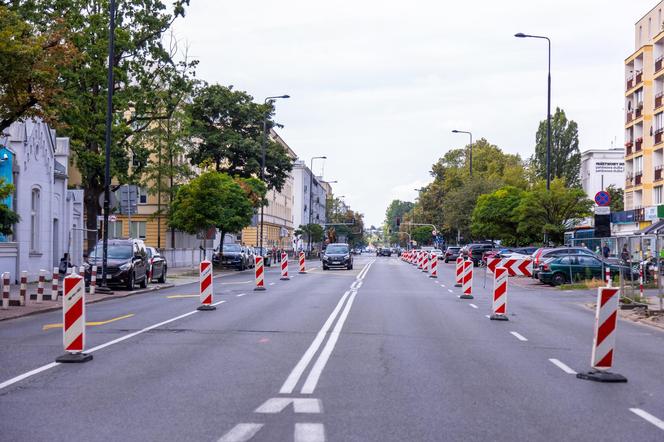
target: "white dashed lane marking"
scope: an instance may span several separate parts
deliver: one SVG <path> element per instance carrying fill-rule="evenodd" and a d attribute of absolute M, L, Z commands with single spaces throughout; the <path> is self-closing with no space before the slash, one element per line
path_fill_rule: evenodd
<path fill-rule="evenodd" d="M 664 421 L 663 421 L 647 412 L 641 409 L 637 408 L 630 408 L 629 410 L 640 417 L 659 428 L 659 429 L 664 430 Z"/>
<path fill-rule="evenodd" d="M 550 357 L 549 361 L 568 374 L 578 374 L 574 370 L 565 364 L 558 360 Z"/>
<path fill-rule="evenodd" d="M 522 335 L 515 331 L 511 331 L 510 334 L 511 334 L 519 340 L 522 341 L 527 341 L 529 340 Z"/>

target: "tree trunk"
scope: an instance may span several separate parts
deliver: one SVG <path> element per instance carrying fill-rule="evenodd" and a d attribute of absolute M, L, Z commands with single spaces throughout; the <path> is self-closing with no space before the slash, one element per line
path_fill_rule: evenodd
<path fill-rule="evenodd" d="M 101 213 L 98 200 L 100 195 L 103 194 L 103 190 L 93 187 L 85 188 L 84 203 L 85 201 L 86 230 L 88 229 L 85 236 L 87 239 L 87 248 L 83 252 L 87 252 L 96 245 L 98 240 L 101 236 L 101 231 L 97 232 L 97 216 Z M 76 234 L 79 232 L 74 232 L 71 234 Z"/>

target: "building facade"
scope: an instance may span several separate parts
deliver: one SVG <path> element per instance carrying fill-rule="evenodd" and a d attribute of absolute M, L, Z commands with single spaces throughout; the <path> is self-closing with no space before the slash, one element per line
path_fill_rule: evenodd
<path fill-rule="evenodd" d="M 605 190 L 608 186 L 613 186 L 617 188 L 624 188 L 625 182 L 625 149 L 619 148 L 614 148 L 610 149 L 590 149 L 581 153 L 580 177 L 582 187 L 588 197 L 592 199 L 601 190 Z"/>
<path fill-rule="evenodd" d="M 49 272 L 59 265 L 66 252 L 72 264 L 81 265 L 83 261 L 83 240 L 84 236 L 83 209 L 83 191 L 69 189 L 69 172 L 68 167 L 70 152 L 68 138 L 57 138 L 55 132 L 44 122 L 37 120 L 29 120 L 24 122 L 14 122 L 0 137 L 0 175 L 15 188 L 14 194 L 4 202 L 21 217 L 15 227 L 13 236 L 0 238 L 0 272 L 10 272 L 12 280 L 18 280 L 21 271 L 27 271 L 29 281 L 37 280 L 41 269 Z"/>
<path fill-rule="evenodd" d="M 298 160 L 294 162 L 293 173 L 294 184 L 293 191 L 295 203 L 294 218 L 294 225 L 296 228 L 302 225 L 313 223 L 324 225 L 326 221 L 326 204 L 328 196 L 326 188 L 329 184 L 325 183 L 319 178 L 314 176 L 303 160 Z"/>
<path fill-rule="evenodd" d="M 291 173 L 287 178 L 281 191 L 269 190 L 266 196 L 268 204 L 263 208 L 263 245 L 268 248 L 274 247 L 287 249 L 292 247 L 294 224 L 294 213 L 295 203 L 293 174 Z M 247 227 L 242 231 L 241 240 L 247 246 L 257 246 L 260 242 L 260 209 L 253 218 L 251 226 Z M 275 131 L 271 129 L 270 138 L 284 147 L 291 160 L 295 161 L 296 157 L 295 153 Z"/>

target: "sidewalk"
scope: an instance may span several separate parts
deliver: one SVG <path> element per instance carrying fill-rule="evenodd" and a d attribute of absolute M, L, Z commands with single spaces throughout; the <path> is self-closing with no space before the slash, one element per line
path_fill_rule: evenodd
<path fill-rule="evenodd" d="M 147 289 L 139 289 L 132 291 L 128 291 L 121 289 L 113 289 L 113 294 L 101 294 L 95 293 L 93 296 L 86 292 L 86 304 L 90 304 L 107 300 L 125 297 L 197 282 L 198 280 L 198 272 L 196 268 L 185 267 L 187 268 L 180 268 L 168 269 L 167 282 L 163 284 L 155 283 L 149 283 Z M 27 300 L 27 306 L 11 306 L 6 310 L 0 309 L 0 321 L 34 314 L 47 311 L 58 310 L 62 308 L 62 299 L 60 296 L 58 301 L 45 300 L 41 302 L 34 300 Z M 10 288 L 10 300 L 19 300 L 19 296 L 20 284 L 12 284 Z M 36 295 L 37 291 L 37 283 L 27 284 L 27 291 L 28 295 Z M 50 295 L 51 291 L 51 281 L 49 280 L 44 283 L 44 295 Z M 215 269 L 215 277 L 227 274 L 232 271 Z M 62 288 L 62 281 L 60 281 L 60 291 Z"/>

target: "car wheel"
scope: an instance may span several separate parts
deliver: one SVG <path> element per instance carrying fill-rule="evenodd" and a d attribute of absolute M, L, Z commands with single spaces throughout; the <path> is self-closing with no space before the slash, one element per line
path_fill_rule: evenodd
<path fill-rule="evenodd" d="M 353 270 L 353 265 L 352 264 L 348 266 L 347 269 L 349 270 Z"/>
<path fill-rule="evenodd" d="M 564 274 L 562 273 L 555 273 L 553 276 L 552 280 L 552 284 L 555 286 L 561 285 L 565 283 L 566 282 L 566 278 Z"/>
<path fill-rule="evenodd" d="M 444 260 L 445 263 L 449 263 L 449 260 L 447 259 Z"/>
<path fill-rule="evenodd" d="M 146 273 L 141 283 L 140 282 L 140 287 L 144 289 L 147 288 L 148 282 L 148 277 L 147 273 Z"/>
<path fill-rule="evenodd" d="M 126 287 L 129 291 L 133 291 L 135 288 L 135 276 L 133 272 L 129 274 L 129 277 L 127 282 Z"/>
<path fill-rule="evenodd" d="M 325 271 L 329 269 L 329 267 L 325 266 L 324 264 L 323 266 L 323 270 Z"/>
<path fill-rule="evenodd" d="M 166 279 L 167 267 L 165 266 L 164 265 L 162 273 L 159 279 L 158 280 L 159 283 L 165 283 L 166 281 Z"/>

